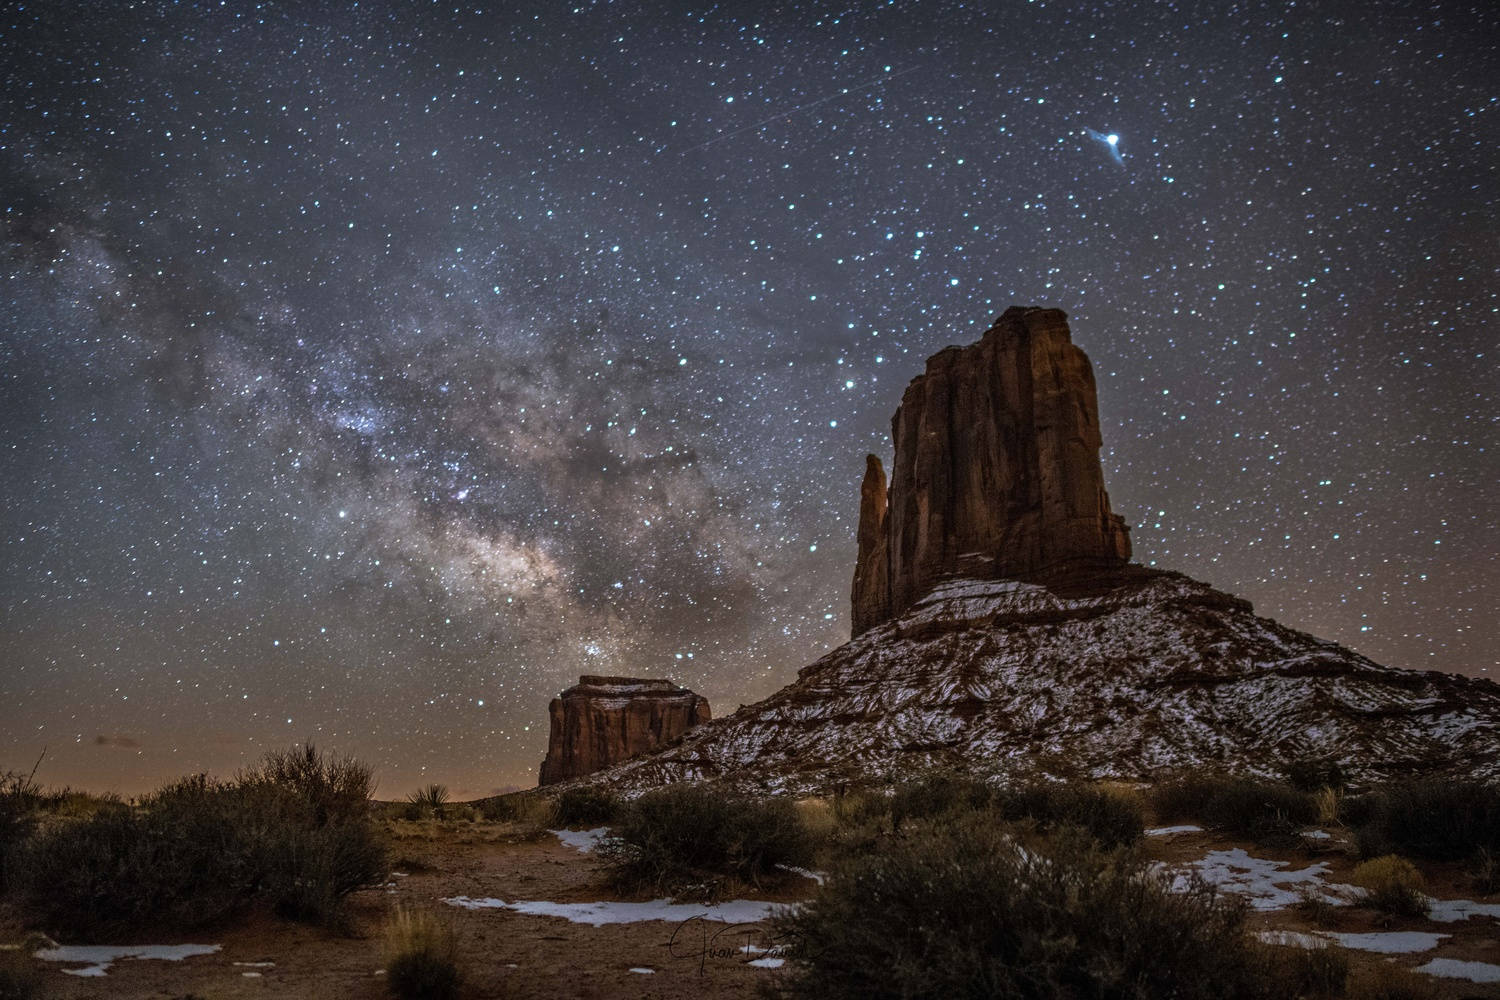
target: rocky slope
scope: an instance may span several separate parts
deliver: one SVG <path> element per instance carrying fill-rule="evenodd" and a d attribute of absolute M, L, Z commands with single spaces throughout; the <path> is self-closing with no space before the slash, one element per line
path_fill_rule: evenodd
<path fill-rule="evenodd" d="M 631 760 L 598 776 L 625 790 L 684 780 L 718 779 L 749 788 L 797 792 L 826 791 L 849 780 L 907 776 L 926 765 L 959 766 L 989 773 L 1030 766 L 1100 778 L 1148 779 L 1174 768 L 1219 768 L 1271 774 L 1298 757 L 1334 757 L 1360 781 L 1416 773 L 1458 773 L 1500 778 L 1500 684 L 1448 674 L 1384 668 L 1347 649 L 1254 615 L 1249 603 L 1178 574 L 1127 566 L 1107 574 L 1037 582 L 953 580 L 940 585 L 906 613 L 867 632 L 800 671 L 797 681 L 768 698 L 696 729 L 660 753 Z"/>

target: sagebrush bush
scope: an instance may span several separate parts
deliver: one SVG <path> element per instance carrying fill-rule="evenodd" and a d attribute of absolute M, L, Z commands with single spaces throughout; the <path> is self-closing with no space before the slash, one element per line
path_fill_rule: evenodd
<path fill-rule="evenodd" d="M 397 907 L 385 922 L 383 946 L 387 989 L 399 1000 L 449 1000 L 457 996 L 461 980 L 456 939 L 451 925 L 430 912 Z"/>
<path fill-rule="evenodd" d="M 1351 883 L 1365 891 L 1365 902 L 1373 908 L 1390 915 L 1417 917 L 1426 915 L 1429 905 L 1422 876 L 1410 862 L 1396 855 L 1387 855 L 1357 864 L 1351 875 Z"/>
<path fill-rule="evenodd" d="M 1124 846 L 1138 841 L 1144 832 L 1144 816 L 1140 803 L 1123 795 L 1092 784 L 1076 782 L 1057 782 L 1038 779 L 1026 783 L 999 788 L 993 806 L 1005 820 L 1033 820 L 1043 831 L 1069 825 L 1080 828 L 1106 847 Z"/>
<path fill-rule="evenodd" d="M 369 769 L 356 762 L 321 755 L 310 749 L 269 755 L 261 766 L 228 783 L 199 775 L 172 781 L 134 807 L 118 803 L 100 805 L 92 815 L 55 824 L 28 843 L 18 884 L 21 903 L 49 930 L 75 938 L 102 938 L 132 932 L 147 924 L 183 930 L 217 922 L 256 899 L 266 900 L 281 914 L 335 926 L 341 919 L 343 898 L 357 889 L 381 883 L 386 873 L 386 849 L 368 813 Z"/>
<path fill-rule="evenodd" d="M 1440 861 L 1470 860 L 1482 851 L 1500 855 L 1500 785 L 1460 779 L 1435 778 L 1394 783 L 1357 798 L 1345 800 L 1344 821 L 1356 828 L 1356 841 L 1362 856 L 1369 857 L 1392 853 Z"/>
<path fill-rule="evenodd" d="M 567 788 L 558 796 L 555 806 L 555 822 L 563 828 L 590 827 L 613 822 L 619 813 L 621 806 L 620 798 L 606 788 L 589 785 Z"/>
<path fill-rule="evenodd" d="M 1288 782 L 1296 789 L 1306 792 L 1316 792 L 1323 789 L 1341 791 L 1347 786 L 1347 776 L 1339 762 L 1332 758 L 1308 758 L 1291 761 L 1284 767 L 1284 773 Z"/>
<path fill-rule="evenodd" d="M 1144 831 L 1144 817 L 1140 804 L 1126 796 L 1089 783 L 1056 781 L 1040 777 L 1024 778 L 996 785 L 969 776 L 938 772 L 898 785 L 889 799 L 862 803 L 863 809 L 874 810 L 885 802 L 893 831 L 911 820 L 932 821 L 979 811 L 990 812 L 998 821 L 1030 820 L 1043 831 L 1069 825 L 1080 828 L 1108 847 L 1136 842 Z"/>
<path fill-rule="evenodd" d="M 622 808 L 612 829 L 617 839 L 607 850 L 615 883 L 628 890 L 668 891 L 726 877 L 753 884 L 777 872 L 778 866 L 808 866 L 813 860 L 815 843 L 795 803 L 785 798 L 752 798 L 704 785 L 678 784 L 650 791 Z"/>
<path fill-rule="evenodd" d="M 783 996 L 821 999 L 999 997 L 1041 1000 L 1088 997 L 1140 1000 L 1169 996 L 1186 1000 L 1266 1000 L 1294 995 L 1261 948 L 1244 934 L 1244 905 L 1200 883 L 1176 892 L 1169 876 L 1151 868 L 1126 849 L 1106 850 L 1076 829 L 1065 828 L 1047 839 L 1028 838 L 1023 848 L 1016 830 L 996 822 L 992 812 L 976 809 L 889 835 L 879 849 L 845 854 L 834 862 L 829 879 L 809 903 L 772 918 L 777 939 L 789 948 L 793 961 L 775 987 Z"/>
<path fill-rule="evenodd" d="M 1257 839 L 1292 835 L 1299 828 L 1317 821 L 1319 815 L 1317 799 L 1312 795 L 1283 784 L 1248 777 L 1212 774 L 1189 774 L 1158 784 L 1151 792 L 1151 804 L 1159 820 L 1170 821 L 1194 819 L 1213 829 Z"/>

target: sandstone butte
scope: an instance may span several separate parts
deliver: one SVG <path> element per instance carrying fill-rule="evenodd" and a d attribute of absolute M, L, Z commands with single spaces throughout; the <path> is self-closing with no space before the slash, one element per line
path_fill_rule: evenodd
<path fill-rule="evenodd" d="M 646 752 L 659 749 L 711 717 L 707 699 L 668 680 L 586 675 L 549 703 L 550 729 L 548 751 L 540 770 L 539 785 L 547 785 L 578 778 Z"/>
<path fill-rule="evenodd" d="M 1072 343 L 1064 312 L 1054 309 L 1013 306 L 1000 315 L 979 342 L 965 347 L 950 346 L 929 359 L 925 373 L 912 379 L 892 420 L 894 458 L 889 488 L 879 458 L 869 455 L 861 495 L 857 558 L 852 591 L 852 634 L 856 636 L 903 613 L 947 577 L 1026 580 L 1066 572 L 1108 571 L 1128 562 L 1131 552 L 1127 526 L 1111 509 L 1098 456 L 1102 445 L 1094 377 L 1087 355 Z"/>
<path fill-rule="evenodd" d="M 681 781 L 717 781 L 759 792 L 823 794 L 855 782 L 892 782 L 933 767 L 965 769 L 989 776 L 1031 767 L 1098 779 L 1149 781 L 1171 771 L 1210 768 L 1272 776 L 1296 759 L 1336 759 L 1354 781 L 1441 774 L 1500 779 L 1500 684 L 1451 673 L 1391 668 L 1256 614 L 1249 602 L 1177 573 L 1130 563 L 1128 529 L 1110 507 L 1099 463 L 1101 440 L 1092 370 L 1058 309 L 1010 308 L 974 344 L 940 351 L 906 390 L 893 420 L 894 460 L 889 484 L 879 460 L 869 456 L 861 493 L 850 641 L 800 670 L 793 682 L 761 701 L 691 729 L 678 740 L 589 776 L 626 793 Z"/>

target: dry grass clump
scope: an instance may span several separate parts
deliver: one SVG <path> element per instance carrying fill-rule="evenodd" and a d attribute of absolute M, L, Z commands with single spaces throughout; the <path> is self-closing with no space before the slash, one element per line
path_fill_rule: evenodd
<path fill-rule="evenodd" d="M 387 870 L 385 846 L 371 818 L 368 797 L 374 783 L 370 769 L 358 761 L 324 755 L 310 746 L 268 754 L 258 766 L 228 782 L 197 775 L 171 782 L 132 807 L 119 803 L 101 805 L 89 816 L 49 825 L 30 839 L 21 851 L 16 882 L 22 906 L 49 931 L 72 938 L 107 938 L 153 925 L 177 930 L 212 924 L 256 900 L 268 901 L 281 915 L 339 927 L 345 898 L 354 890 L 381 883 Z"/>
<path fill-rule="evenodd" d="M 399 1000 L 448 1000 L 458 995 L 461 979 L 456 938 L 450 923 L 427 910 L 415 910 L 397 906 L 387 919 L 383 934 L 383 952 L 386 970 L 386 985 L 391 994 Z"/>
<path fill-rule="evenodd" d="M 987 809 L 970 809 L 884 835 L 878 849 L 849 852 L 836 860 L 828 881 L 808 904 L 773 918 L 776 937 L 789 945 L 793 961 L 773 988 L 783 996 L 821 999 L 997 996 L 1049 1000 L 1093 996 L 1132 1000 L 1169 996 L 1183 1000 L 1277 1000 L 1309 991 L 1302 985 L 1319 977 L 1294 963 L 1273 962 L 1269 951 L 1246 936 L 1244 905 L 1199 883 L 1185 892 L 1173 890 L 1171 879 L 1126 849 L 1107 850 L 1076 827 L 1063 827 L 1050 836 L 1037 835 L 1035 824 L 1008 825 Z"/>
<path fill-rule="evenodd" d="M 1374 909 L 1392 916 L 1422 917 L 1428 913 L 1429 905 L 1424 889 L 1425 883 L 1419 871 L 1407 860 L 1395 855 L 1387 855 L 1358 864 L 1351 874 L 1351 883 L 1365 891 L 1365 902 Z"/>

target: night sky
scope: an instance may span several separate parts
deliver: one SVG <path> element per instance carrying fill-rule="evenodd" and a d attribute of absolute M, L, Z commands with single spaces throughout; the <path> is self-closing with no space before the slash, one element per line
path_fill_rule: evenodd
<path fill-rule="evenodd" d="M 669 677 L 708 696 L 717 715 L 769 694 L 846 637 L 859 484 L 867 451 L 890 460 L 889 420 L 906 383 L 943 345 L 972 342 L 1011 303 L 1062 307 L 1098 376 L 1106 480 L 1141 562 L 1182 571 L 1252 600 L 1259 611 L 1395 666 L 1496 673 L 1495 319 L 1500 305 L 1500 11 L 1491 4 L 861 3 L 790 5 L 547 4 L 493 8 L 416 3 L 44 3 L 0 12 L 0 279 L 0 768 L 28 769 L 45 747 L 41 781 L 135 792 L 192 769 L 225 773 L 303 738 L 370 760 L 388 797 L 439 780 L 464 797 L 535 782 L 550 698 L 585 672 Z"/>

